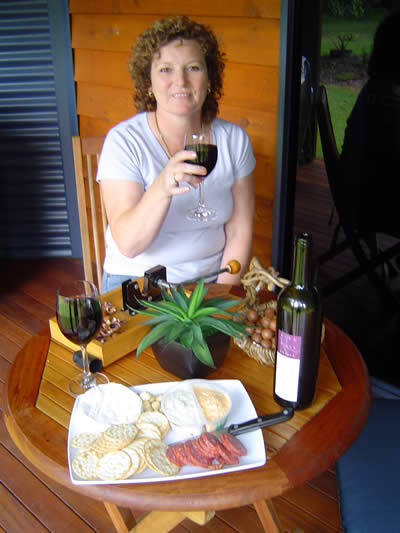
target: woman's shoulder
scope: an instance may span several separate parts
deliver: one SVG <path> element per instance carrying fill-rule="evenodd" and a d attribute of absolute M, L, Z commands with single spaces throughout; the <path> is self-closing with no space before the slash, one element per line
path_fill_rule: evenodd
<path fill-rule="evenodd" d="M 120 134 L 130 130 L 138 129 L 142 129 L 147 120 L 146 113 L 142 112 L 134 115 L 118 123 L 112 127 L 109 131 L 107 135 L 118 133 Z"/>
<path fill-rule="evenodd" d="M 219 134 L 224 134 L 230 137 L 244 138 L 249 137 L 247 133 L 242 127 L 237 124 L 227 120 L 218 117 L 213 120 L 212 124 L 212 128 Z"/>

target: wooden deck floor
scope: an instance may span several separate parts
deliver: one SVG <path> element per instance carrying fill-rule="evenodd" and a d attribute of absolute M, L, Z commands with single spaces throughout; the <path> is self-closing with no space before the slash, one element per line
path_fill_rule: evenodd
<path fill-rule="evenodd" d="M 12 442 L 5 427 L 2 410 L 0 413 L 0 531 L 15 533 L 26 531 L 61 533 L 73 531 L 77 533 L 95 531 L 102 533 L 114 531 L 102 504 L 82 498 L 77 494 L 53 482 L 28 463 Z M 8 370 L 19 350 L 55 313 L 55 293 L 61 279 L 83 277 L 81 261 L 69 259 L 47 259 L 31 261 L 3 261 L 2 266 L 0 296 L 0 397 L 4 395 L 4 385 Z M 292 531 L 297 527 L 303 529 L 304 533 L 333 533 L 341 531 L 340 524 L 335 471 L 331 469 L 309 483 L 278 498 L 274 502 L 284 527 L 288 531 Z M 298 230 L 307 229 L 312 231 L 319 246 L 323 247 L 327 238 L 321 225 L 321 221 L 329 210 L 329 193 L 321 173 L 322 169 L 317 165 L 316 169 L 310 168 L 300 181 L 298 193 L 306 196 L 300 199 L 296 224 Z M 255 533 L 263 531 L 254 509 L 249 506 L 217 513 L 215 518 L 202 528 L 187 520 L 174 529 L 174 533 L 196 532 L 241 533 Z M 310 210 L 319 201 L 323 216 L 317 221 Z"/>

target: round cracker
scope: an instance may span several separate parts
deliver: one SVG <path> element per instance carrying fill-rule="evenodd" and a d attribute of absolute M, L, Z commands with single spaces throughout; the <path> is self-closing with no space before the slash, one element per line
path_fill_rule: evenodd
<path fill-rule="evenodd" d="M 168 419 L 164 413 L 157 411 L 147 411 L 141 413 L 136 422 L 137 426 L 141 429 L 141 424 L 145 423 L 149 423 L 154 424 L 160 429 L 161 435 L 161 439 L 165 438 L 169 431 L 170 425 Z"/>
<path fill-rule="evenodd" d="M 162 441 L 149 441 L 145 446 L 145 454 L 147 463 L 150 468 L 154 471 L 162 475 L 170 476 L 175 475 L 180 472 L 180 466 L 177 465 L 171 462 L 166 455 L 166 451 L 168 447 L 166 443 Z"/>
<path fill-rule="evenodd" d="M 117 442 L 108 441 L 104 439 L 104 434 L 102 433 L 92 444 L 89 449 L 93 451 L 102 456 L 111 451 L 116 451 L 121 448 L 124 447 L 123 445 L 119 446 Z"/>
<path fill-rule="evenodd" d="M 130 458 L 132 463 L 131 467 L 126 473 L 122 479 L 126 479 L 138 473 L 143 470 L 146 466 L 146 464 L 143 457 L 141 456 L 139 452 L 134 449 L 131 449 L 125 448 L 121 451 L 124 451 Z M 142 468 L 142 470 L 138 469 Z M 144 468 L 143 466 L 144 463 Z"/>
<path fill-rule="evenodd" d="M 130 456 L 126 453 L 120 450 L 107 453 L 103 457 L 99 459 L 97 467 L 97 474 L 99 478 L 107 481 L 110 480 L 124 479 L 124 477 L 127 473 L 131 469 L 132 463 Z"/>
<path fill-rule="evenodd" d="M 143 452 L 138 448 L 129 447 L 131 448 L 124 448 L 123 452 L 124 451 L 130 456 L 132 463 L 132 467 L 131 471 L 127 473 L 125 479 L 132 476 L 140 473 L 147 467 L 147 463 L 144 456 Z M 134 466 L 134 471 L 133 469 Z"/>
<path fill-rule="evenodd" d="M 71 464 L 73 471 L 81 478 L 87 480 L 92 480 L 97 479 L 97 468 L 99 460 L 98 455 L 88 450 L 83 450 L 76 455 Z"/>
<path fill-rule="evenodd" d="M 139 437 L 133 441 L 127 446 L 124 448 L 129 448 L 138 449 L 142 452 L 144 453 L 144 447 L 147 441 L 152 440 L 147 437 Z"/>
<path fill-rule="evenodd" d="M 70 445 L 75 448 L 81 449 L 85 449 L 90 447 L 100 435 L 100 433 L 94 433 L 85 432 L 75 435 L 71 440 Z"/>
<path fill-rule="evenodd" d="M 153 423 L 149 422 L 142 422 L 139 424 L 138 422 L 137 427 L 139 431 L 137 435 L 138 438 L 147 437 L 150 439 L 155 439 L 160 440 L 161 438 L 161 431 L 157 425 Z"/>
<path fill-rule="evenodd" d="M 116 449 L 120 449 L 128 445 L 136 437 L 138 430 L 135 424 L 118 424 L 109 426 L 103 433 L 104 439 L 107 443 L 111 444 Z"/>

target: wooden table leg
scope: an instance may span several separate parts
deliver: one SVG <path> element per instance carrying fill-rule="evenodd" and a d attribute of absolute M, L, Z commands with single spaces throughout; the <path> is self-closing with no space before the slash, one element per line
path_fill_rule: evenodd
<path fill-rule="evenodd" d="M 253 503 L 259 518 L 261 522 L 266 533 L 285 533 L 280 523 L 280 521 L 276 511 L 271 501 L 260 500 Z"/>
<path fill-rule="evenodd" d="M 200 525 L 204 525 L 215 516 L 215 511 L 184 511 L 180 512 L 154 511 L 143 514 L 136 523 L 136 525 L 132 528 L 128 526 L 127 517 L 129 520 L 129 515 L 126 515 L 125 511 L 129 512 L 131 511 L 123 509 L 112 503 L 104 502 L 105 507 L 117 532 L 118 533 L 167 533 L 187 518 Z"/>
<path fill-rule="evenodd" d="M 103 502 L 106 509 L 115 528 L 118 533 L 128 533 L 131 529 L 136 523 L 136 521 L 129 509 L 121 508 L 115 504 L 107 502 Z"/>

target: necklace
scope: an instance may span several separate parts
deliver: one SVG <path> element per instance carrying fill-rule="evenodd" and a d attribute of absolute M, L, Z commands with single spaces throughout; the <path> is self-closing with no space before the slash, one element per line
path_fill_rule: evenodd
<path fill-rule="evenodd" d="M 161 132 L 158 122 L 157 116 L 157 112 L 155 112 L 155 121 L 158 133 L 161 140 L 165 148 L 169 158 L 171 158 L 173 157 L 170 151 L 163 135 Z"/>

